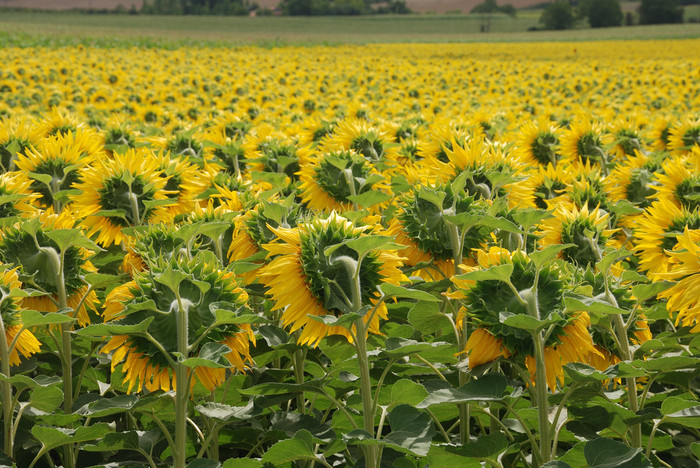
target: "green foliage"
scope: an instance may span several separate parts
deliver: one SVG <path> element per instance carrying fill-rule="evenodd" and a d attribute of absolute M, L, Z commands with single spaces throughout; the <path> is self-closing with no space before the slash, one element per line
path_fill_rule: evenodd
<path fill-rule="evenodd" d="M 677 0 L 642 0 L 639 9 L 639 17 L 640 24 L 652 24 L 681 23 L 683 20 L 683 10 L 679 5 Z"/>
<path fill-rule="evenodd" d="M 579 5 L 579 16 L 587 18 L 590 26 L 594 28 L 620 26 L 622 22 L 623 16 L 620 5 L 619 0 L 582 0 Z"/>
<path fill-rule="evenodd" d="M 546 30 L 560 30 L 569 29 L 573 26 L 575 19 L 570 4 L 566 1 L 555 1 L 547 6 L 547 7 L 542 13 L 540 20 Z"/>

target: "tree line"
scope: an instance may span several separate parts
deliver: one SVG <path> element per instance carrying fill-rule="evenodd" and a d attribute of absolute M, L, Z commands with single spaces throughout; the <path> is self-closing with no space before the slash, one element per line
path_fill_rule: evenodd
<path fill-rule="evenodd" d="M 557 30 L 572 29 L 578 21 L 587 21 L 592 28 L 619 26 L 623 24 L 628 25 L 635 24 L 635 16 L 630 12 L 623 14 L 619 0 L 555 0 L 546 7 L 539 21 L 543 24 L 544 29 Z M 679 0 L 642 0 L 637 11 L 639 24 L 656 24 L 679 23 L 683 22 L 683 9 Z M 697 0 L 682 0 L 684 4 L 697 3 Z"/>

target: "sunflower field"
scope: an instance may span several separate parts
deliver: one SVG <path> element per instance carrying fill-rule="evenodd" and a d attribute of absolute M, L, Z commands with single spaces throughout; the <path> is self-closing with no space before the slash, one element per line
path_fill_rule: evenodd
<path fill-rule="evenodd" d="M 237 468 L 270 467 L 507 467 L 594 468 L 697 467 L 700 453 L 700 39 L 633 42 L 410 44 L 261 48 L 24 47 L 0 49 L 0 377 L 3 435 L 1 466 Z"/>

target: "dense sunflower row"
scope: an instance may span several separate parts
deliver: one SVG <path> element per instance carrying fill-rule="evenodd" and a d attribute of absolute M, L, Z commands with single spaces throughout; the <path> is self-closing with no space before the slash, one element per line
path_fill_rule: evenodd
<path fill-rule="evenodd" d="M 565 365 L 580 362 L 602 371 L 632 358 L 631 350 L 659 334 L 689 326 L 691 334 L 700 330 L 699 274 L 700 230 L 700 64 L 684 56 L 696 41 L 645 44 L 645 52 L 619 53 L 599 44 L 423 46 L 403 50 L 395 46 L 326 49 L 141 51 L 73 49 L 0 52 L 8 66 L 0 76 L 3 118 L 0 122 L 0 254 L 5 267 L 0 288 L 5 360 L 15 367 L 43 349 L 56 349 L 65 362 L 72 331 L 104 323 L 99 351 L 107 355 L 125 393 L 193 390 L 198 382 L 211 393 L 233 372 L 250 370 L 259 321 L 278 323 L 301 345 L 315 348 L 329 335 L 342 335 L 362 354 L 368 334 L 381 334 L 392 297 L 419 298 L 405 292 L 407 286 L 445 302 L 442 311 L 454 328 L 459 359 L 468 359 L 466 369 L 479 369 L 495 361 L 527 387 L 556 391 L 566 386 Z M 21 312 L 65 312 L 76 321 L 60 323 L 64 341 L 54 328 L 38 331 L 22 327 Z M 631 284 L 668 281 L 659 297 L 666 312 L 633 296 Z M 592 302 L 623 312 L 625 325 L 590 314 Z M 530 330 L 516 319 L 528 315 L 540 325 Z M 538 463 L 554 458 L 539 442 Z M 365 412 L 375 413 L 377 405 L 362 394 Z M 173 448 L 174 460 L 184 460 L 186 455 Z M 361 381 L 370 375 L 360 360 Z M 533 404 L 543 406 L 542 396 L 533 395 Z M 364 428 L 374 433 L 374 417 Z M 365 459 L 378 456 L 366 447 Z"/>

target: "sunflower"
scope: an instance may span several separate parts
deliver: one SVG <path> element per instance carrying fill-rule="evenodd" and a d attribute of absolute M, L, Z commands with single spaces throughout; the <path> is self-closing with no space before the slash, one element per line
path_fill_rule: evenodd
<path fill-rule="evenodd" d="M 482 134 L 477 134 L 463 147 L 453 141 L 452 150 L 446 149 L 448 163 L 436 161 L 436 167 L 435 178 L 441 182 L 452 181 L 462 174 L 467 173 L 466 183 L 464 189 L 468 194 L 478 199 L 494 200 L 498 198 L 505 198 L 511 208 L 532 204 L 532 195 L 524 184 L 519 182 L 525 178 L 524 171 L 525 167 L 519 159 L 508 153 L 503 145 L 488 142 Z"/>
<path fill-rule="evenodd" d="M 676 153 L 683 154 L 690 152 L 695 147 L 700 145 L 700 119 L 695 119 L 688 117 L 673 127 L 670 132 L 668 148 Z"/>
<path fill-rule="evenodd" d="M 80 129 L 84 129 L 84 123 L 80 121 L 77 117 L 68 113 L 61 112 L 59 109 L 54 107 L 50 113 L 44 114 L 42 119 L 37 126 L 37 131 L 44 137 L 68 133 L 76 133 Z"/>
<path fill-rule="evenodd" d="M 613 142 L 613 146 L 609 149 L 613 161 L 622 162 L 628 157 L 633 155 L 637 152 L 643 151 L 643 139 L 639 129 L 641 124 L 633 119 L 617 119 L 611 126 L 610 130 L 612 134 Z"/>
<path fill-rule="evenodd" d="M 360 304 L 367 307 L 378 302 L 379 296 L 377 289 L 382 283 L 398 284 L 406 279 L 399 269 L 402 259 L 391 250 L 374 251 L 366 255 L 360 263 L 356 252 L 344 243 L 362 237 L 371 232 L 370 226 L 354 226 L 351 222 L 333 212 L 327 218 L 320 218 L 292 229 L 281 228 L 273 229 L 280 241 L 264 245 L 272 261 L 260 270 L 259 279 L 267 287 L 274 303 L 273 310 L 283 310 L 281 318 L 282 324 L 293 332 L 300 329 L 299 343 L 316 347 L 325 336 L 337 334 L 352 340 L 349 330 L 339 326 L 329 326 L 310 317 L 331 315 L 338 316 L 346 312 L 360 312 L 352 309 Z M 379 302 L 375 315 L 368 313 L 363 316 L 370 332 L 379 333 L 379 318 L 387 319 L 387 310 L 384 302 Z M 359 264 L 359 297 L 353 298 L 350 292 L 355 286 L 348 263 Z M 329 247 L 336 247 L 330 255 L 324 254 Z"/>
<path fill-rule="evenodd" d="M 678 236 L 675 248 L 666 252 L 673 260 L 672 265 L 667 273 L 659 274 L 661 278 L 678 281 L 675 285 L 659 294 L 658 299 L 668 299 L 667 308 L 670 312 L 677 313 L 676 320 L 676 325 L 688 326 L 692 327 L 691 332 L 696 333 L 700 332 L 700 230 L 690 230 L 686 227 L 682 235 Z"/>
<path fill-rule="evenodd" d="M 650 130 L 651 144 L 654 151 L 665 151 L 668 149 L 670 141 L 671 121 L 669 117 L 660 117 L 653 123 L 651 131 Z"/>
<path fill-rule="evenodd" d="M 289 138 L 267 126 L 260 126 L 248 134 L 244 141 L 245 157 L 250 164 L 250 170 L 255 171 L 285 174 L 291 180 L 297 180 L 300 167 L 308 162 L 311 152 L 310 147 L 301 147 Z"/>
<path fill-rule="evenodd" d="M 556 388 L 557 381 L 563 383 L 564 378 L 563 365 L 572 362 L 586 362 L 591 354 L 600 354 L 595 349 L 587 327 L 591 324 L 587 313 L 567 314 L 563 301 L 564 285 L 556 270 L 550 267 L 543 268 L 538 272 L 527 256 L 520 251 L 512 252 L 494 246 L 487 251 L 481 250 L 477 252 L 478 267 L 463 267 L 462 270 L 471 271 L 508 263 L 513 265 L 510 281 L 517 291 L 524 291 L 532 288 L 537 274 L 537 301 L 541 320 L 545 320 L 557 314 L 563 318 L 553 324 L 545 342 L 544 355 L 547 385 L 553 392 Z M 487 363 L 499 357 L 511 359 L 526 365 L 534 384 L 536 371 L 533 338 L 529 332 L 503 324 L 500 317 L 501 313 L 528 314 L 527 308 L 514 294 L 512 289 L 502 281 L 494 280 L 465 281 L 457 277 L 452 279 L 456 286 L 464 291 L 466 314 L 476 326 L 466 343 L 465 351 L 469 354 L 469 368 Z"/>
<path fill-rule="evenodd" d="M 96 241 L 105 247 L 123 242 L 122 228 L 169 221 L 172 217 L 166 205 L 174 203 L 167 198 L 169 194 L 165 189 L 168 180 L 161 176 L 162 171 L 151 151 L 145 148 L 130 149 L 123 154 L 115 154 L 113 159 L 101 160 L 81 171 L 82 181 L 74 186 L 82 192 L 74 198 L 76 212 L 82 219 L 81 223 L 88 231 L 89 235 L 96 235 Z"/>
<path fill-rule="evenodd" d="M 657 175 L 661 169 L 661 164 L 652 156 L 651 156 L 636 150 L 635 154 L 616 167 L 603 181 L 606 192 L 614 203 L 624 199 L 641 208 L 647 208 L 655 198 L 654 189 L 658 190 Z"/>
<path fill-rule="evenodd" d="M 2 298 L 0 301 L 0 316 L 5 334 L 6 346 L 10 346 L 14 339 L 16 340 L 14 346 L 9 349 L 9 359 L 10 365 L 17 365 L 21 363 L 20 356 L 27 358 L 39 351 L 40 347 L 40 343 L 34 335 L 27 329 L 23 330 L 20 316 L 21 304 L 21 299 L 18 297 L 9 297 L 10 292 L 14 289 L 21 289 L 22 285 L 18 278 L 17 271 L 17 267 L 13 269 L 5 269 L 0 277 L 0 291 Z"/>
<path fill-rule="evenodd" d="M 0 173 L 0 219 L 9 218 L 17 216 L 24 218 L 31 218 L 38 210 L 33 204 L 40 195 L 31 191 L 32 181 L 25 176 L 23 172 Z"/>
<path fill-rule="evenodd" d="M 675 259 L 667 253 L 674 250 L 677 244 L 677 237 L 686 230 L 695 231 L 700 230 L 700 212 L 687 210 L 666 199 L 662 199 L 652 204 L 643 215 L 638 218 L 635 233 L 636 246 L 635 250 L 640 259 L 639 268 L 647 273 L 650 278 L 655 279 L 661 274 L 668 273 Z"/>
<path fill-rule="evenodd" d="M 80 169 L 87 167 L 104 154 L 99 143 L 90 142 L 84 138 L 85 134 L 75 134 L 70 131 L 43 139 L 36 148 L 29 149 L 22 155 L 18 156 L 16 162 L 17 168 L 32 178 L 31 189 L 41 197 L 36 200 L 39 207 L 59 212 L 63 209 L 63 200 L 56 195 L 60 192 L 72 189 L 75 184 L 81 181 Z"/>
<path fill-rule="evenodd" d="M 692 162 L 687 158 L 678 156 L 670 158 L 663 162 L 661 171 L 656 174 L 657 185 L 655 187 L 658 198 L 664 198 L 689 211 L 696 211 L 700 206 L 700 167 Z"/>
<path fill-rule="evenodd" d="M 172 224 L 155 224 L 133 230 L 131 235 L 124 237 L 124 244 L 126 252 L 122 261 L 122 270 L 133 277 L 136 273 L 148 269 L 147 262 L 162 258 L 168 260 L 181 257 L 190 258 L 197 250 L 196 246 L 187 246 L 186 239 L 176 234 L 180 227 Z"/>
<path fill-rule="evenodd" d="M 353 151 L 341 151 L 333 153 L 325 153 L 319 156 L 310 158 L 309 162 L 303 165 L 299 173 L 301 195 L 304 202 L 313 210 L 330 212 L 335 211 L 344 212 L 354 208 L 354 204 L 348 197 L 362 194 L 371 191 L 388 191 L 388 187 L 381 175 L 366 158 Z M 381 203 L 373 207 L 382 207 Z"/>
<path fill-rule="evenodd" d="M 523 186 L 527 188 L 533 195 L 533 202 L 535 208 L 546 210 L 552 205 L 554 205 L 566 197 L 565 193 L 573 181 L 573 177 L 567 165 L 561 163 L 555 167 L 550 163 L 546 167 L 539 165 L 534 172 L 530 172 L 528 178 L 523 182 Z"/>
<path fill-rule="evenodd" d="M 26 278 L 24 283 L 47 294 L 43 296 L 26 297 L 22 299 L 22 307 L 45 312 L 56 312 L 59 308 L 59 275 L 52 260 L 51 251 L 60 252 L 59 246 L 51 238 L 51 231 L 75 229 L 75 220 L 71 214 L 65 211 L 58 215 L 43 213 L 31 222 L 26 222 L 7 228 L 0 233 L 0 254 L 5 262 L 17 265 L 22 278 Z M 84 275 L 97 271 L 88 258 L 94 253 L 82 247 L 70 246 L 63 253 L 63 273 L 67 306 L 74 310 L 73 315 L 82 327 L 90 323 L 89 311 L 95 312 L 99 304 L 97 296 L 84 281 Z"/>
<path fill-rule="evenodd" d="M 558 152 L 560 129 L 556 124 L 547 119 L 541 119 L 535 122 L 530 122 L 522 126 L 519 131 L 517 136 L 515 153 L 524 162 L 529 165 L 546 167 L 551 164 L 555 169 L 561 156 Z"/>
<path fill-rule="evenodd" d="M 390 234 L 396 236 L 397 243 L 408 246 L 402 253 L 406 258 L 405 264 L 412 267 L 422 263 L 432 262 L 445 277 L 450 277 L 454 272 L 454 252 L 450 232 L 450 226 L 444 217 L 446 211 L 457 215 L 466 213 L 478 217 L 486 213 L 488 207 L 485 201 L 475 201 L 473 197 L 463 192 L 454 194 L 450 185 L 440 185 L 429 189 L 440 195 L 445 194 L 440 207 L 434 201 L 429 199 L 424 192 L 426 187 L 415 186 L 400 202 L 398 214 L 389 227 Z M 465 260 L 472 256 L 472 250 L 480 247 L 489 240 L 492 229 L 484 226 L 477 226 L 467 231 L 462 242 L 462 255 Z M 428 280 L 434 279 L 429 269 L 421 269 L 418 274 Z"/>
<path fill-rule="evenodd" d="M 167 180 L 164 189 L 172 203 L 165 207 L 168 211 L 169 216 L 174 217 L 181 214 L 190 213 L 193 209 L 195 205 L 195 199 L 204 191 L 206 187 L 205 183 L 200 176 L 200 171 L 186 160 L 179 157 L 172 157 L 167 153 L 162 153 L 154 156 L 157 162 L 157 166 L 161 177 Z"/>
<path fill-rule="evenodd" d="M 560 146 L 559 151 L 572 165 L 576 166 L 589 164 L 601 166 L 606 172 L 609 158 L 606 150 L 607 146 L 612 142 L 612 138 L 609 134 L 605 133 L 603 128 L 600 124 L 593 122 L 587 118 L 583 117 L 572 123 L 569 129 L 565 130 L 560 138 Z"/>
<path fill-rule="evenodd" d="M 101 350 L 102 354 L 112 352 L 112 372 L 122 360 L 123 383 L 128 383 L 128 393 L 137 385 L 138 393 L 144 388 L 149 391 L 163 390 L 168 391 L 176 387 L 175 373 L 171 366 L 176 360 L 174 353 L 178 351 L 176 316 L 178 301 L 173 291 L 157 280 L 169 267 L 179 272 L 185 277 L 179 286 L 180 301 L 186 309 L 188 320 L 188 333 L 190 346 L 195 345 L 191 355 L 197 355 L 208 343 L 219 343 L 227 346 L 231 350 L 224 355 L 231 366 L 243 372 L 253 363 L 250 354 L 250 343 L 255 344 L 255 339 L 249 323 L 216 325 L 215 310 L 220 307 L 240 314 L 247 311 L 247 293 L 237 286 L 233 273 L 221 271 L 199 260 L 173 259 L 169 261 L 156 261 L 149 270 L 138 273 L 132 281 L 113 289 L 105 300 L 105 319 L 121 325 L 134 325 L 152 317 L 148 331 L 153 341 L 142 335 L 114 335 Z M 225 368 L 195 367 L 194 374 L 207 390 L 212 391 L 223 383 L 226 375 Z M 154 307 L 143 307 L 143 303 L 152 303 Z"/>
<path fill-rule="evenodd" d="M 560 257 L 580 267 L 588 267 L 596 264 L 602 257 L 602 253 L 606 246 L 610 246 L 610 238 L 615 231 L 609 228 L 609 214 L 602 212 L 599 208 L 589 209 L 586 203 L 581 209 L 574 205 L 560 202 L 556 206 L 552 217 L 542 221 L 537 234 L 541 236 L 540 246 L 545 247 L 549 245 L 566 244 L 575 244 L 575 246 L 565 249 L 560 253 Z"/>
<path fill-rule="evenodd" d="M 41 138 L 41 133 L 31 121 L 24 119 L 13 119 L 6 122 L 0 122 L 0 172 L 10 172 L 16 170 L 16 160 L 18 156 L 33 146 L 37 146 Z"/>
<path fill-rule="evenodd" d="M 283 200 L 269 201 L 262 201 L 249 210 L 235 218 L 232 238 L 228 252 L 229 262 L 242 261 L 250 262 L 250 258 L 265 251 L 265 245 L 276 240 L 276 235 L 274 229 L 279 228 L 291 229 L 296 227 L 300 221 L 306 214 L 302 207 L 295 203 L 293 196 Z M 257 270 L 252 270 L 243 274 L 244 282 L 249 285 L 257 280 Z M 264 261 L 254 260 L 254 264 L 263 265 Z"/>
<path fill-rule="evenodd" d="M 366 119 L 350 118 L 338 123 L 333 132 L 324 143 L 320 150 L 326 152 L 353 150 L 363 156 L 370 162 L 380 169 L 388 169 L 397 165 L 398 147 L 395 143 L 395 139 L 385 130 L 371 124 Z"/>

